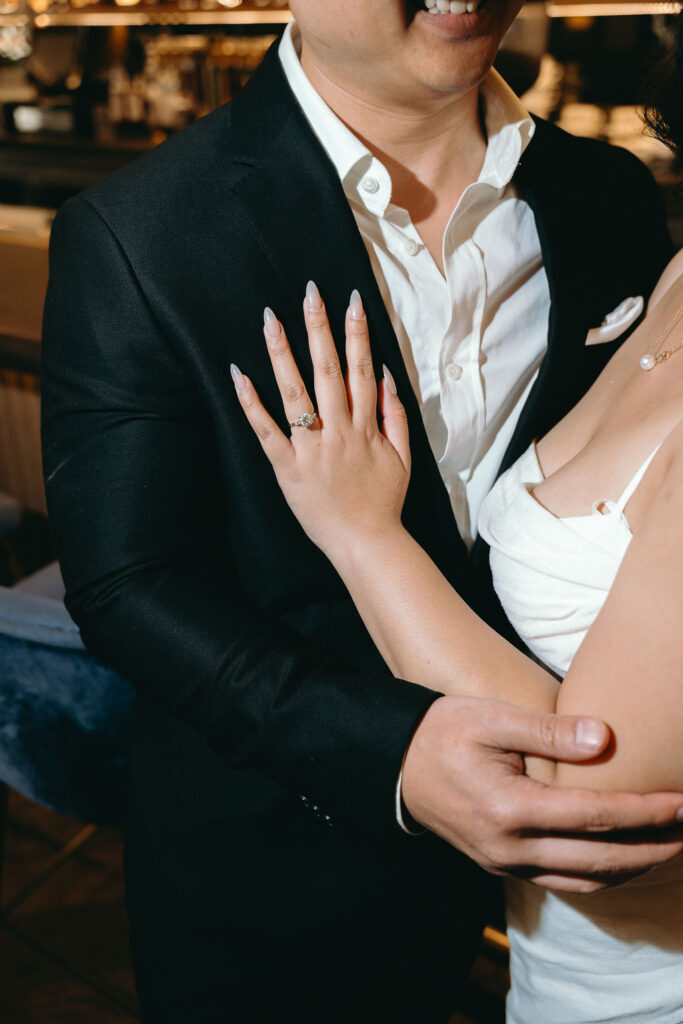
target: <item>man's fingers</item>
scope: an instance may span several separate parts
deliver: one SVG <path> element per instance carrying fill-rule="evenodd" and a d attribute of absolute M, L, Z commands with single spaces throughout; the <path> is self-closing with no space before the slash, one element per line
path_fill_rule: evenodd
<path fill-rule="evenodd" d="M 597 834 L 611 832 L 639 832 L 676 826 L 683 827 L 677 816 L 683 802 L 681 794 L 671 793 L 639 794 L 598 792 L 590 790 L 554 788 L 516 776 L 514 783 L 520 818 L 524 828 L 545 832 L 588 832 Z"/>
<path fill-rule="evenodd" d="M 282 400 L 286 418 L 291 423 L 304 414 L 314 411 L 313 403 L 309 397 L 283 328 L 273 312 L 267 307 L 264 312 L 264 333 L 273 370 Z"/>
<path fill-rule="evenodd" d="M 355 289 L 351 296 L 346 317 L 346 351 L 349 400 L 354 425 L 377 430 L 377 389 L 369 339 L 367 320 L 360 295 Z"/>
<path fill-rule="evenodd" d="M 527 840 L 520 846 L 519 855 L 522 859 L 521 867 L 525 863 L 533 866 L 533 875 L 548 873 L 588 877 L 599 880 L 621 880 L 626 876 L 639 873 L 675 858 L 683 852 L 683 840 L 679 837 L 659 842 L 622 842 L 571 838 L 543 837 Z"/>
<path fill-rule="evenodd" d="M 230 369 L 238 398 L 248 420 L 259 440 L 267 457 L 276 470 L 285 464 L 287 460 L 294 457 L 294 451 L 292 445 L 263 406 L 249 378 L 241 372 L 235 364 L 231 364 Z"/>
<path fill-rule="evenodd" d="M 307 286 L 304 304 L 304 313 L 314 374 L 316 399 L 323 426 L 337 427 L 342 423 L 348 422 L 349 415 L 346 386 L 323 302 L 315 283 L 310 281 Z"/>
<path fill-rule="evenodd" d="M 382 419 L 382 431 L 384 435 L 396 450 L 406 470 L 410 470 L 410 453 L 409 430 L 407 418 L 404 407 L 398 397 L 395 381 L 388 367 L 384 366 L 384 378 L 380 387 L 380 408 Z"/>
<path fill-rule="evenodd" d="M 546 874 L 532 872 L 525 876 L 522 872 L 518 877 L 524 877 L 527 882 L 562 893 L 577 895 L 589 895 L 613 886 L 620 885 L 641 873 L 637 872 L 603 880 L 598 880 L 589 876 L 585 877 L 578 875 L 551 873 Z"/>
<path fill-rule="evenodd" d="M 540 874 L 538 875 L 531 875 L 525 880 L 544 888 L 563 893 L 577 895 L 589 895 L 606 888 L 607 882 L 598 882 L 593 879 L 571 876 L 565 876 L 558 874 Z"/>
<path fill-rule="evenodd" d="M 590 882 L 615 884 L 683 854 L 683 824 L 676 820 L 682 797 L 678 794 L 637 794 L 603 793 L 587 790 L 556 789 L 512 773 L 497 784 L 498 802 L 490 811 L 499 838 L 492 848 L 498 852 L 489 854 L 494 871 L 521 875 L 566 891 L 591 891 Z M 547 881 L 555 875 L 564 877 L 561 884 Z"/>

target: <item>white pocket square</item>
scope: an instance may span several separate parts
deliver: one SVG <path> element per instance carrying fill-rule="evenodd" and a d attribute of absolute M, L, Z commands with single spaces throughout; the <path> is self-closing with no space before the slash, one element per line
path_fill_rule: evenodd
<path fill-rule="evenodd" d="M 625 298 L 611 313 L 607 314 L 599 327 L 589 329 L 586 339 L 585 345 L 590 346 L 612 341 L 617 338 L 638 319 L 644 308 L 644 300 L 642 296 Z"/>

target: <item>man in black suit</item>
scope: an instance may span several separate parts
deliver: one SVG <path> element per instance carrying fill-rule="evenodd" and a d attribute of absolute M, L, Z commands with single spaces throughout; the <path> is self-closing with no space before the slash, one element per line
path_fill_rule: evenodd
<path fill-rule="evenodd" d="M 444 702 L 432 691 L 388 676 L 336 574 L 295 523 L 235 399 L 227 367 L 234 361 L 256 381 L 269 408 L 279 407 L 258 324 L 264 305 L 275 307 L 311 380 L 299 304 L 307 278 L 315 276 L 333 323 L 340 327 L 352 287 L 363 295 L 378 359 L 393 368 L 412 423 L 413 472 L 404 521 L 446 575 L 493 620 L 500 621 L 481 542 L 467 557 L 367 252 L 334 167 L 294 97 L 274 48 L 238 99 L 64 207 L 55 221 L 44 339 L 44 459 L 50 513 L 67 587 L 67 603 L 89 649 L 134 682 L 139 695 L 132 763 L 126 870 L 137 978 L 145 1021 L 443 1022 L 473 951 L 495 887 L 474 861 L 497 873 L 517 871 L 559 888 L 588 889 L 667 855 L 648 833 L 620 844 L 623 831 L 669 824 L 681 803 L 677 798 L 547 792 L 527 781 L 510 749 L 569 759 L 593 757 L 608 737 L 598 724 L 564 720 L 493 704 Z M 671 252 L 656 189 L 637 160 L 539 124 L 513 180 L 535 218 L 551 294 L 548 352 L 505 454 L 504 466 L 573 405 L 614 348 L 584 349 L 585 334 L 627 294 L 648 294 Z M 469 115 L 516 3 L 487 0 L 479 14 L 429 15 L 416 0 L 296 0 L 292 4 L 321 94 L 370 148 L 372 131 L 353 123 L 353 89 L 382 105 L 398 90 L 415 113 L 410 132 L 425 133 L 433 97 L 468 98 Z M 460 156 L 452 181 L 428 189 L 435 208 L 454 203 L 474 175 L 465 156 L 487 146 L 477 115 L 452 122 Z M 405 753 L 405 807 L 431 834 L 411 839 L 396 825 L 396 787 Z M 385 155 L 411 204 L 410 169 L 391 153 Z"/>

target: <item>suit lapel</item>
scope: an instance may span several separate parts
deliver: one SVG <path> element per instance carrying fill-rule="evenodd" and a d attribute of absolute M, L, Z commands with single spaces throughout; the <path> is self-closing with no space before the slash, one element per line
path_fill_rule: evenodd
<path fill-rule="evenodd" d="M 360 290 L 372 326 L 373 344 L 378 364 L 387 361 L 399 376 L 404 372 L 398 343 L 381 298 L 370 261 L 334 166 L 311 130 L 283 75 L 276 50 L 272 50 L 243 93 L 234 101 L 233 126 L 237 146 L 234 163 L 250 167 L 232 193 L 239 202 L 250 229 L 287 295 L 291 296 L 291 323 L 286 323 L 302 367 L 311 367 L 301 315 L 301 305 L 307 280 L 313 277 L 323 294 L 340 353 L 343 357 L 343 325 L 349 295 L 354 287 Z M 253 123 L 264 124 L 257 141 L 254 146 Z"/>
<path fill-rule="evenodd" d="M 585 350 L 585 339 L 589 328 L 600 322 L 605 301 L 609 302 L 609 296 L 595 287 L 597 278 L 605 285 L 604 274 L 595 275 L 590 252 L 586 252 L 586 240 L 591 234 L 587 220 L 595 214 L 585 196 L 573 196 L 571 183 L 556 164 L 556 155 L 543 123 L 538 123 L 536 137 L 523 158 L 515 179 L 520 197 L 526 201 L 534 213 L 550 295 L 547 352 L 504 457 L 500 472 L 508 468 L 526 449 L 533 439 L 541 436 L 577 402 L 587 383 L 594 378 L 596 366 L 613 351 L 611 345 Z"/>
<path fill-rule="evenodd" d="M 386 363 L 393 373 L 410 422 L 413 471 L 404 513 L 404 522 L 441 566 L 462 577 L 467 554 L 453 517 L 450 502 L 428 441 L 419 407 L 401 355 L 400 348 L 372 269 L 370 259 L 335 169 L 308 124 L 284 77 L 275 47 L 243 91 L 232 104 L 232 122 L 234 182 L 231 186 L 232 198 L 239 204 L 245 227 L 257 241 L 271 270 L 277 278 L 281 304 L 277 311 L 285 326 L 306 384 L 312 392 L 312 370 L 301 310 L 306 281 L 313 277 L 323 295 L 342 363 L 345 313 L 352 288 L 359 288 L 368 317 L 376 372 L 381 375 L 381 363 Z"/>
<path fill-rule="evenodd" d="M 605 315 L 629 295 L 647 292 L 647 259 L 633 260 L 634 244 L 624 223 L 628 192 L 621 194 L 617 181 L 609 191 L 600 175 L 599 164 L 591 175 L 577 173 L 578 165 L 567 164 L 568 150 L 566 135 L 544 122 L 538 120 L 536 137 L 521 161 L 515 180 L 520 195 L 534 212 L 551 298 L 548 337 L 548 350 L 505 455 L 500 472 L 508 468 L 534 440 L 543 436 L 581 399 L 617 349 L 638 326 L 638 321 L 611 343 L 586 347 L 587 330 L 600 324 Z M 572 151 L 574 161 L 583 159 L 578 144 Z"/>
<path fill-rule="evenodd" d="M 577 176 L 575 167 L 566 163 L 566 138 L 546 123 L 539 120 L 535 138 L 522 159 L 515 178 L 519 195 L 528 203 L 534 214 L 550 291 L 548 349 L 499 469 L 499 475 L 511 466 L 535 439 L 541 438 L 579 402 L 616 350 L 637 326 L 638 321 L 614 342 L 586 348 L 587 330 L 598 325 L 607 313 L 642 284 L 643 270 L 620 262 L 619 244 L 615 241 L 616 217 L 624 218 L 617 199 L 614 210 L 606 209 L 604 181 L 591 179 L 587 188 L 585 175 Z M 479 537 L 471 555 L 474 567 L 483 577 L 488 571 L 488 546 Z M 624 261 L 632 257 L 633 249 L 631 244 L 622 246 Z"/>

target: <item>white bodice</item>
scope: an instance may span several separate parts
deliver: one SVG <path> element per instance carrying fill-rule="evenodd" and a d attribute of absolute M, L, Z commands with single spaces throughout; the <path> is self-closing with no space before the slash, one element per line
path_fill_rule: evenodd
<path fill-rule="evenodd" d="M 512 984 L 507 1004 L 508 1024 L 683 1024 L 683 857 L 619 888 L 587 897 L 561 896 L 525 882 L 508 879 L 506 891 Z M 655 455 L 655 451 L 638 470 L 617 502 L 596 502 L 591 516 L 558 518 L 538 503 L 531 490 L 544 478 L 533 445 L 497 482 L 483 505 L 478 530 L 490 546 L 494 587 L 513 626 L 534 654 L 561 677 L 565 675 L 573 657 L 605 601 L 632 536 L 623 510 Z M 607 506 L 607 514 L 600 514 L 598 507 Z"/>
<path fill-rule="evenodd" d="M 597 500 L 590 515 L 558 518 L 541 505 L 532 494 L 533 488 L 544 480 L 535 448 L 532 444 L 515 464 L 499 479 L 485 501 L 479 518 L 479 531 L 491 548 L 490 557 L 494 586 L 506 614 L 518 634 L 537 657 L 559 675 L 564 676 L 582 640 L 599 612 L 610 589 L 632 536 L 623 510 L 642 478 L 657 450 L 641 465 L 617 502 Z"/>

